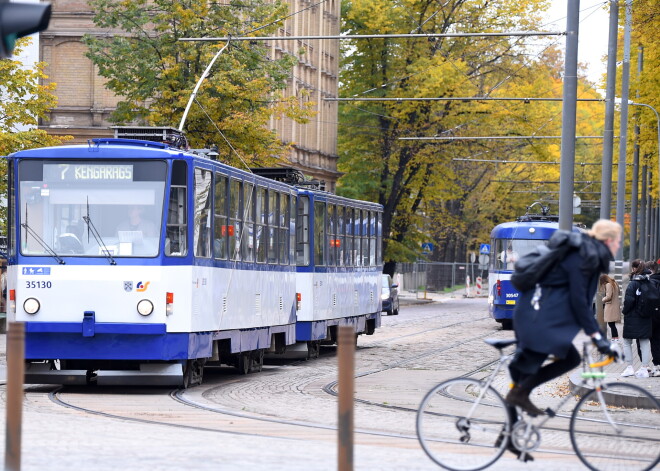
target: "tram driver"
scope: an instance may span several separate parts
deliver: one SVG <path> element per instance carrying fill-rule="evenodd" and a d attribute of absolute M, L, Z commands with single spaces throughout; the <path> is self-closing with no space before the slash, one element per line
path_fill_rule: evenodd
<path fill-rule="evenodd" d="M 500 253 L 500 260 L 502 264 L 502 268 L 509 270 L 513 270 L 515 262 L 517 261 L 519 257 L 518 253 L 514 251 L 511 243 L 509 242 L 507 248 Z"/>

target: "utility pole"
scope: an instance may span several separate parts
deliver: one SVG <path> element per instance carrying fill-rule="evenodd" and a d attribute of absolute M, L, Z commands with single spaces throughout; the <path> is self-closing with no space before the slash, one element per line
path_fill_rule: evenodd
<path fill-rule="evenodd" d="M 559 215 L 559 229 L 572 231 L 573 215 L 574 172 L 576 121 L 577 83 L 578 44 L 579 28 L 579 10 L 580 4 L 579 0 L 568 0 L 567 11 L 566 46 L 563 93 L 562 128 L 560 176 Z"/>
<path fill-rule="evenodd" d="M 631 195 L 631 210 L 630 247 L 630 260 L 640 257 L 647 260 L 640 247 L 638 252 L 638 233 L 637 229 L 638 225 L 638 189 L 639 167 L 639 137 L 640 133 L 639 120 L 639 113 L 637 113 L 634 130 L 635 138 L 633 162 L 632 190 Z M 639 79 L 643 69 L 643 46 L 638 46 L 638 64 L 637 73 Z M 639 88 L 636 92 L 636 98 L 639 99 Z"/>
<path fill-rule="evenodd" d="M 625 5 L 624 46 L 624 52 L 622 70 L 621 99 L 620 122 L 619 147 L 619 163 L 617 185 L 617 194 L 616 217 L 617 222 L 623 227 L 624 223 L 626 184 L 626 155 L 628 111 L 630 60 L 631 29 L 632 13 L 632 0 L 626 0 Z M 623 242 L 615 256 L 615 280 L 621 287 L 623 276 Z"/>
<path fill-rule="evenodd" d="M 616 60 L 618 33 L 618 4 L 617 0 L 610 0 L 610 14 L 608 48 L 607 78 L 606 89 L 606 101 L 603 150 L 603 157 L 601 173 L 602 177 L 600 215 L 600 219 L 610 219 L 611 209 L 612 188 L 611 184 L 613 156 L 614 124 L 616 80 Z"/>

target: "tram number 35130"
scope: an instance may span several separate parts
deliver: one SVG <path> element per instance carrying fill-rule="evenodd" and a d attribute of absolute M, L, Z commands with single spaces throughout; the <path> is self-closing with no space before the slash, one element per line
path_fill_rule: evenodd
<path fill-rule="evenodd" d="M 31 289 L 40 289 L 44 288 L 48 289 L 52 288 L 52 282 L 50 281 L 26 281 L 26 288 Z"/>

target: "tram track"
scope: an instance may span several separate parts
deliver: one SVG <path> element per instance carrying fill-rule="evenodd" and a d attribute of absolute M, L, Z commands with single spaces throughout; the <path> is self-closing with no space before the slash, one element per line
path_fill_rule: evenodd
<path fill-rule="evenodd" d="M 76 403 L 77 399 L 66 396 L 70 392 L 76 394 L 76 389 L 58 387 L 48 393 L 48 399 L 55 405 L 83 414 L 93 415 L 111 420 L 127 421 L 136 423 L 215 433 L 249 437 L 274 437 L 304 441 L 313 436 L 319 439 L 335 440 L 337 427 L 330 423 L 271 416 L 266 416 L 262 413 L 243 411 L 234 408 L 198 400 L 194 395 L 199 394 L 204 397 L 204 391 L 177 389 L 163 391 L 157 398 L 166 398 L 180 405 L 183 409 L 173 408 L 172 416 L 162 416 L 158 418 L 143 417 L 151 411 L 138 409 L 136 413 L 129 412 L 117 412 L 117 403 L 109 407 L 100 400 L 99 404 L 103 407 L 91 407 L 83 403 Z M 458 338 L 453 342 L 440 347 L 432 348 L 357 374 L 355 378 L 361 378 L 404 366 L 413 362 L 439 355 L 481 340 L 497 333 L 499 329 L 490 329 L 485 332 L 465 338 Z M 417 434 L 391 430 L 376 430 L 355 428 L 356 444 L 368 443 L 374 440 L 399 440 L 395 446 L 410 447 L 412 443 L 417 441 Z M 481 317 L 462 321 L 430 329 L 425 329 L 377 342 L 372 342 L 368 347 L 439 331 L 485 320 Z M 356 397 L 357 403 L 395 411 L 400 411 L 408 414 L 418 412 L 415 408 L 380 403 Z M 496 363 L 497 359 L 488 359 L 468 371 L 457 374 L 463 377 L 470 377 Z M 336 380 L 322 386 L 323 393 L 336 397 Z M 571 451 L 542 449 L 538 452 L 560 455 L 571 455 Z M 208 389 L 223 388 L 234 383 L 242 383 L 242 381 L 230 381 L 221 385 L 216 385 Z M 199 414 L 186 412 L 182 410 L 197 410 Z M 294 362 L 289 364 L 293 366 L 304 362 Z M 214 419 L 209 416 L 222 417 L 222 420 Z M 311 436 L 309 430 L 316 430 Z"/>
<path fill-rule="evenodd" d="M 66 393 L 66 388 L 60 386 L 48 393 L 49 400 L 55 405 L 82 413 L 117 420 L 128 421 L 143 424 L 180 428 L 184 429 L 242 436 L 287 438 L 279 434 L 259 432 L 246 432 L 187 424 L 176 423 L 171 421 L 140 418 L 125 414 L 120 414 L 78 406 L 67 401 L 59 396 Z M 186 389 L 176 389 L 168 392 L 168 397 L 178 403 L 186 407 L 229 417 L 286 426 L 316 429 L 336 432 L 337 427 L 333 425 L 295 420 L 267 417 L 212 406 L 198 402 L 186 397 Z M 416 440 L 416 435 L 361 429 L 355 429 L 356 434 L 390 438 Z M 295 441 L 297 438 L 288 438 Z"/>
<path fill-rule="evenodd" d="M 236 433 L 240 435 L 273 436 L 271 434 L 258 432 L 248 433 L 191 424 L 183 424 L 162 419 L 155 420 L 124 413 L 110 412 L 99 407 L 87 407 L 75 404 L 75 401 L 66 398 L 66 394 L 70 392 L 70 388 L 58 387 L 48 393 L 48 398 L 53 404 L 82 413 L 99 416 L 116 420 L 126 420 L 140 423 L 169 426 L 189 429 L 222 433 Z M 268 417 L 258 414 L 239 411 L 230 408 L 201 403 L 187 396 L 186 390 L 176 389 L 167 393 L 169 398 L 184 406 L 205 412 L 245 420 L 255 421 L 293 427 L 311 428 L 321 430 L 336 431 L 336 426 L 324 423 L 275 417 Z M 427 334 L 483 320 L 487 317 L 479 317 L 461 321 L 439 327 L 422 329 L 411 333 L 386 339 L 382 341 L 370 343 L 364 347 L 372 348 L 378 345 L 398 341 L 402 339 Z M 407 363 L 448 351 L 466 342 L 458 342 L 406 358 L 381 368 L 363 373 L 356 377 L 364 376 L 389 369 L 398 367 Z M 356 429 L 356 434 L 411 440 L 416 440 L 416 436 L 412 434 L 362 429 Z M 481 338 L 493 334 L 494 330 L 474 338 Z M 289 363 L 294 366 L 303 361 Z"/>

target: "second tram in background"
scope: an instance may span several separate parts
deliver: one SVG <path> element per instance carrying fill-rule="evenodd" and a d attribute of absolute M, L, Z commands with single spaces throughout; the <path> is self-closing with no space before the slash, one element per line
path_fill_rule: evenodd
<path fill-rule="evenodd" d="M 512 316 L 520 293 L 514 288 L 510 281 L 516 261 L 539 245 L 545 243 L 558 228 L 558 216 L 548 214 L 549 208 L 543 205 L 541 214 L 529 214 L 529 210 L 540 203 L 535 203 L 528 207 L 528 212 L 513 222 L 502 223 L 494 227 L 491 233 L 491 251 L 488 282 L 489 290 L 488 302 L 490 315 L 505 329 L 512 329 Z"/>

